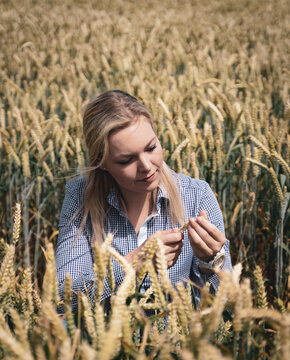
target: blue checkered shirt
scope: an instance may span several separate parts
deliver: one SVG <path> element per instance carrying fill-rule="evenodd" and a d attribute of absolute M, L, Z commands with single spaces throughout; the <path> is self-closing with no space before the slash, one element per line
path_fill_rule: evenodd
<path fill-rule="evenodd" d="M 91 245 L 92 226 L 88 220 L 80 237 L 75 242 L 82 218 L 81 212 L 74 220 L 73 216 L 82 204 L 84 199 L 85 178 L 76 178 L 67 183 L 65 197 L 61 211 L 58 240 L 56 248 L 56 266 L 60 295 L 62 299 L 66 272 L 70 275 L 73 281 L 72 288 L 75 292 L 82 291 L 89 291 L 90 298 L 93 299 L 94 288 L 93 253 Z M 224 226 L 222 214 L 216 198 L 207 182 L 191 178 L 183 174 L 178 174 L 179 181 L 177 182 L 187 217 L 197 217 L 201 210 L 206 210 L 210 222 L 214 224 L 224 234 Z M 114 234 L 112 245 L 120 254 L 124 256 L 138 247 L 138 238 L 135 230 L 120 205 L 116 191 L 112 189 L 107 198 L 108 207 L 107 218 L 104 224 L 106 233 L 110 232 Z M 205 275 L 200 272 L 198 266 L 198 259 L 194 254 L 189 241 L 187 232 L 185 230 L 182 250 L 175 265 L 168 269 L 168 275 L 173 285 L 178 282 L 188 278 L 201 287 L 209 280 L 211 291 L 215 292 L 219 283 L 218 278 L 215 274 Z M 156 207 L 157 214 L 149 219 L 145 224 L 147 228 L 147 237 L 159 230 L 166 230 L 172 227 L 166 207 L 169 197 L 163 188 L 159 186 Z M 124 277 L 124 273 L 118 262 L 112 259 L 116 288 L 120 285 Z M 223 270 L 227 269 L 231 271 L 232 267 L 229 249 L 229 241 L 227 240 L 224 246 L 226 259 Z M 109 298 L 111 294 L 107 279 L 105 279 L 104 290 L 102 300 Z M 150 279 L 148 275 L 143 282 L 144 289 L 150 287 Z M 76 297 L 73 297 L 72 307 L 75 311 L 77 304 Z M 200 294 L 197 289 L 195 298 L 198 304 Z"/>

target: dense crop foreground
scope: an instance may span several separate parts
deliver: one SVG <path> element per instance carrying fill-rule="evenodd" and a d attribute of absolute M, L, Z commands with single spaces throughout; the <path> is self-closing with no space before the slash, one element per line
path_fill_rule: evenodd
<path fill-rule="evenodd" d="M 290 149 L 289 142 L 290 98 L 289 94 L 290 74 L 290 6 L 287 0 L 271 0 L 147 1 L 33 1 L 0 1 L 0 346 L 0 358 L 15 359 L 290 359 L 289 331 L 289 199 Z M 220 287 L 214 298 L 206 286 L 201 290 L 201 304 L 194 303 L 194 292 L 199 290 L 191 283 L 173 288 L 169 282 L 161 244 L 157 236 L 148 243 L 143 254 L 147 261 L 138 273 L 111 246 L 111 234 L 100 247 L 95 245 L 95 301 L 91 304 L 86 294 L 71 294 L 71 279 L 67 276 L 64 300 L 58 297 L 54 258 L 54 248 L 65 182 L 85 167 L 86 155 L 82 135 L 82 105 L 94 96 L 108 89 L 121 89 L 138 97 L 153 113 L 155 128 L 162 143 L 166 162 L 175 170 L 208 181 L 217 196 L 223 212 L 227 236 L 230 240 L 233 264 L 237 264 L 232 274 L 220 273 Z M 119 261 L 127 276 L 112 298 L 112 309 L 108 314 L 99 300 L 107 270 L 113 292 L 115 284 L 111 269 L 111 257 Z M 140 282 L 148 271 L 153 285 L 144 295 L 138 292 Z M 72 313 L 71 296 L 79 296 L 77 314 Z"/>

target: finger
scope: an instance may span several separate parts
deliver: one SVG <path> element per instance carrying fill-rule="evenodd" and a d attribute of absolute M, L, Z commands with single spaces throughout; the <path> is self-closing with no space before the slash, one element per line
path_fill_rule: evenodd
<path fill-rule="evenodd" d="M 188 231 L 189 239 L 194 252 L 196 256 L 202 260 L 207 261 L 215 255 L 217 253 L 214 250 L 207 246 L 207 245 L 195 230 L 193 227 L 189 226 Z"/>
<path fill-rule="evenodd" d="M 199 214 L 199 216 L 203 217 L 205 220 L 208 220 L 208 218 L 206 210 L 201 210 Z"/>
<path fill-rule="evenodd" d="M 196 232 L 201 240 L 206 243 L 207 246 L 216 253 L 220 251 L 220 249 L 222 246 L 222 242 L 219 242 L 214 239 L 203 227 L 199 225 L 197 221 L 192 221 L 194 220 L 190 221 L 190 225 Z"/>
<path fill-rule="evenodd" d="M 173 228 L 175 229 L 171 229 L 160 231 L 158 232 L 161 234 L 166 234 L 177 233 L 178 232 L 178 228 Z"/>
<path fill-rule="evenodd" d="M 182 233 L 178 232 L 175 232 L 171 233 L 165 234 L 161 236 L 161 239 L 164 245 L 168 245 L 182 242 L 182 240 L 184 237 L 184 235 Z"/>
<path fill-rule="evenodd" d="M 175 254 L 175 256 L 176 260 L 177 260 L 182 251 L 182 249 L 179 249 Z"/>
<path fill-rule="evenodd" d="M 225 237 L 223 233 L 213 224 L 203 218 L 203 217 L 200 216 L 196 218 L 196 223 L 206 231 L 215 241 L 223 243 L 225 242 Z"/>
<path fill-rule="evenodd" d="M 172 258 L 173 263 L 175 264 L 177 262 L 178 258 L 181 253 L 181 250 L 180 250 L 174 254 Z"/>
<path fill-rule="evenodd" d="M 150 236 L 150 238 L 157 237 L 161 239 L 165 238 L 163 237 L 169 234 L 174 234 L 178 232 L 178 229 L 176 228 L 172 229 L 170 229 L 161 231 L 157 231 Z"/>
<path fill-rule="evenodd" d="M 156 232 L 150 236 L 150 238 L 157 237 L 161 240 L 164 245 L 180 242 L 184 237 L 184 235 L 183 234 L 179 232 L 177 228 L 173 229 L 172 229 L 161 231 Z"/>
<path fill-rule="evenodd" d="M 174 254 L 169 255 L 167 258 L 167 264 L 168 268 L 173 266 L 176 263 L 181 252 L 181 250 L 180 250 Z"/>
<path fill-rule="evenodd" d="M 181 240 L 180 242 L 172 244 L 170 244 L 164 247 L 164 250 L 166 255 L 169 254 L 173 253 L 173 254 L 178 252 L 181 251 L 181 250 L 183 246 L 183 242 Z"/>

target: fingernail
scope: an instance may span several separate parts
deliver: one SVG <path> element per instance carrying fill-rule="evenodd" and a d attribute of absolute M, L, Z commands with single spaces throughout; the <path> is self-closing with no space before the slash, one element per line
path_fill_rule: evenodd
<path fill-rule="evenodd" d="M 200 223 L 203 221 L 203 217 L 199 216 L 199 218 L 198 216 L 196 220 L 199 224 Z"/>
<path fill-rule="evenodd" d="M 190 218 L 190 223 L 194 223 L 196 220 L 196 218 Z"/>

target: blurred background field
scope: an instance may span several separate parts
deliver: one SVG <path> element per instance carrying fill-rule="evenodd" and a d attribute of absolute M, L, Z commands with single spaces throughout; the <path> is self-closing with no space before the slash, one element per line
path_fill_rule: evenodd
<path fill-rule="evenodd" d="M 231 240 L 232 263 L 243 262 L 244 275 L 250 275 L 257 264 L 261 267 L 271 305 L 277 297 L 287 304 L 289 267 L 289 163 L 290 157 L 289 136 L 290 104 L 289 96 L 290 16 L 289 2 L 285 0 L 197 1 L 154 1 L 26 1 L 0 1 L 0 239 L 7 243 L 12 243 L 13 213 L 17 201 L 22 203 L 22 233 L 16 249 L 16 263 L 19 271 L 30 266 L 40 288 L 42 283 L 45 263 L 42 250 L 47 242 L 56 243 L 59 216 L 66 181 L 77 173 L 81 173 L 86 157 L 82 135 L 82 105 L 94 96 L 107 89 L 121 89 L 135 95 L 151 109 L 155 122 L 155 128 L 162 142 L 166 161 L 174 170 L 208 181 L 216 193 L 224 215 L 226 235 Z"/>

